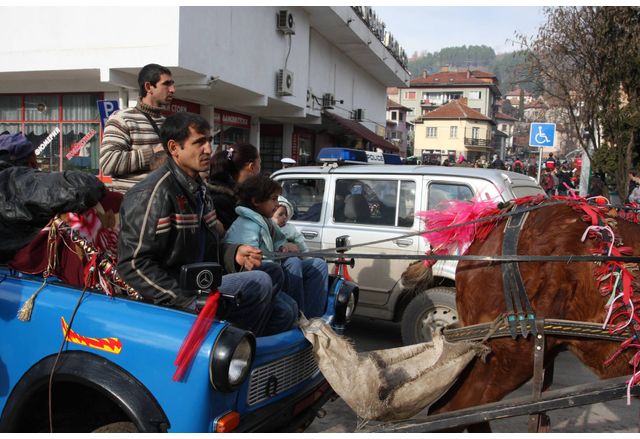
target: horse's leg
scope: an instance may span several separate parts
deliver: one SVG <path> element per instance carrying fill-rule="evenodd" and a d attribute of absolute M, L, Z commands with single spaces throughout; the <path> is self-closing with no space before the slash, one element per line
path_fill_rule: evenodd
<path fill-rule="evenodd" d="M 492 351 L 485 362 L 479 359 L 475 360 L 470 370 L 458 382 L 450 399 L 445 398 L 445 403 L 435 409 L 432 413 L 442 413 L 486 403 L 497 401 L 519 387 L 531 378 L 533 370 L 533 359 L 532 342 L 522 340 L 516 341 L 504 338 L 492 340 L 490 344 Z"/>

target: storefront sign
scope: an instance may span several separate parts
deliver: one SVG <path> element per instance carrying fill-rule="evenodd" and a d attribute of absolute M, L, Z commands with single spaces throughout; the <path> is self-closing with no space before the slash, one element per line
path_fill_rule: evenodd
<path fill-rule="evenodd" d="M 79 154 L 80 151 L 97 132 L 93 129 L 91 129 L 78 143 L 72 144 L 70 152 L 65 156 L 69 161 L 73 157 Z"/>
<path fill-rule="evenodd" d="M 39 146 L 35 149 L 36 156 L 39 156 L 60 132 L 60 131 L 59 127 L 56 127 Z"/>
<path fill-rule="evenodd" d="M 181 112 L 189 112 L 197 114 L 200 114 L 201 106 L 198 104 L 177 99 L 174 98 L 170 104 L 168 113 L 173 114 Z"/>
<path fill-rule="evenodd" d="M 299 134 L 294 132 L 292 135 L 292 147 L 291 158 L 297 162 L 299 154 L 299 139 L 300 135 Z"/>
<path fill-rule="evenodd" d="M 242 114 L 236 113 L 220 110 L 214 110 L 214 123 L 217 128 L 222 126 L 227 127 L 231 126 L 241 128 L 250 129 L 250 117 Z"/>

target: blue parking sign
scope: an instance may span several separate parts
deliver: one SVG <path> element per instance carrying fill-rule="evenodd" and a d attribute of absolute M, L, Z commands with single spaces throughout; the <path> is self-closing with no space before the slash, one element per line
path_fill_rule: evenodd
<path fill-rule="evenodd" d="M 104 131 L 106 121 L 110 115 L 119 109 L 119 102 L 116 100 L 98 100 L 97 102 L 100 118 L 101 127 Z"/>
<path fill-rule="evenodd" d="M 555 145 L 555 141 L 556 123 L 530 123 L 530 129 L 529 146 L 538 147 L 552 147 Z"/>

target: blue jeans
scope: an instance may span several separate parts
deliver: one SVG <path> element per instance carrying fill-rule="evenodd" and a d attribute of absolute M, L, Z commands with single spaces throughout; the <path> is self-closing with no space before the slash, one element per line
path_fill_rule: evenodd
<path fill-rule="evenodd" d="M 282 267 L 278 264 L 271 262 L 263 262 L 261 266 L 253 271 L 261 271 L 266 273 L 270 276 L 272 283 L 272 293 L 271 314 L 264 331 L 262 335 L 273 335 L 291 329 L 296 321 L 298 316 L 298 307 L 295 301 L 282 292 L 285 281 L 285 276 Z"/>
<path fill-rule="evenodd" d="M 301 309 L 307 318 L 323 316 L 326 308 L 328 292 L 328 270 L 326 262 L 322 259 L 316 258 L 303 259 L 296 257 L 285 259 L 282 264 L 286 277 L 286 282 L 284 288 L 285 292 L 297 302 L 299 309 Z"/>
<path fill-rule="evenodd" d="M 229 306 L 222 310 L 217 314 L 218 318 L 224 319 L 243 329 L 251 331 L 257 336 L 263 333 L 268 322 L 271 317 L 272 299 L 272 289 L 271 278 L 267 273 L 258 271 L 249 271 L 224 275 L 219 290 L 221 294 L 230 294 L 242 291 L 242 298 L 239 306 Z"/>

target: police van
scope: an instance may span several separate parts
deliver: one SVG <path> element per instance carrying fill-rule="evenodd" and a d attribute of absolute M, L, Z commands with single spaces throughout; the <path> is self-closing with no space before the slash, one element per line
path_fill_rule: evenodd
<path fill-rule="evenodd" d="M 283 186 L 283 195 L 295 206 L 291 221 L 302 234 L 311 250 L 335 248 L 336 236 L 349 235 L 352 246 L 385 240 L 357 248 L 357 253 L 386 254 L 424 254 L 429 244 L 419 235 L 405 236 L 425 228 L 415 213 L 436 208 L 444 200 L 490 199 L 499 202 L 530 195 L 545 194 L 533 178 L 517 173 L 493 169 L 413 165 L 372 164 L 372 160 L 380 163 L 379 155 L 360 150 L 330 148 L 319 153 L 318 160 L 323 166 L 292 167 L 275 172 L 272 177 Z M 435 287 L 419 292 L 405 290 L 400 280 L 401 274 L 412 261 L 404 259 L 368 259 L 360 258 L 349 272 L 355 283 L 359 284 L 360 294 L 356 315 L 385 320 L 400 322 L 403 342 L 409 344 L 431 340 L 431 325 L 447 325 L 457 321 L 455 294 L 456 261 L 439 261 L 434 267 Z"/>

